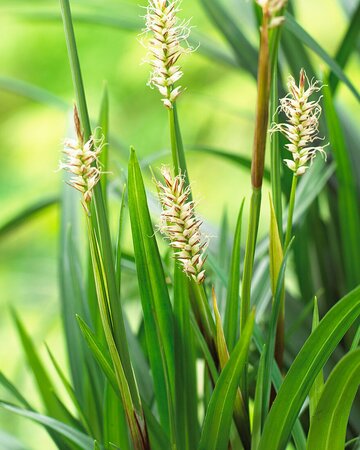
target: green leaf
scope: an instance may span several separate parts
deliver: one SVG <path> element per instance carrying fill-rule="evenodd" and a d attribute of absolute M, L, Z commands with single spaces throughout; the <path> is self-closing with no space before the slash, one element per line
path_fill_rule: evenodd
<path fill-rule="evenodd" d="M 298 39 L 306 45 L 316 53 L 328 66 L 339 79 L 347 86 L 357 99 L 360 100 L 360 94 L 352 83 L 345 74 L 337 62 L 327 54 L 327 53 L 306 31 L 298 24 L 294 18 L 290 13 L 286 12 L 285 15 L 285 22 L 284 27 L 294 35 Z"/>
<path fill-rule="evenodd" d="M 236 393 L 234 404 L 234 411 L 233 415 L 235 424 L 238 430 L 242 444 L 245 448 L 249 448 L 251 439 L 250 430 L 250 422 L 247 409 L 245 406 L 239 387 Z M 225 338 L 224 330 L 223 330 L 221 317 L 218 309 L 216 297 L 214 289 L 212 290 L 213 304 L 213 308 L 215 317 L 216 331 L 216 348 L 221 370 L 223 370 L 229 360 L 230 356 Z M 239 322 L 239 317 L 237 317 L 237 318 Z"/>
<path fill-rule="evenodd" d="M 241 253 L 241 240 L 242 218 L 244 203 L 245 200 L 243 200 L 240 207 L 235 232 L 231 260 L 227 293 L 226 306 L 224 321 L 224 332 L 228 349 L 230 354 L 234 348 L 239 332 L 239 325 L 240 295 L 240 275 Z"/>
<path fill-rule="evenodd" d="M 264 395 L 263 388 L 264 384 L 264 380 L 265 358 L 267 354 L 266 345 L 262 348 L 258 369 L 256 376 L 256 384 L 252 422 L 251 447 L 252 450 L 257 450 L 261 435 L 263 421 L 262 419 L 263 399 Z"/>
<path fill-rule="evenodd" d="M 280 270 L 283 259 L 283 251 L 280 237 L 273 203 L 270 195 L 269 194 L 270 210 L 270 223 L 269 246 L 269 258 L 271 289 L 274 296 L 276 289 Z"/>
<path fill-rule="evenodd" d="M 77 316 L 77 320 L 81 331 L 95 359 L 99 365 L 110 384 L 113 388 L 115 392 L 119 392 L 119 388 L 117 382 L 114 370 L 109 361 L 110 360 L 110 356 L 107 349 L 103 348 L 97 340 L 95 335 L 81 317 Z"/>
<path fill-rule="evenodd" d="M 33 409 L 28 402 L 24 397 L 8 378 L 1 372 L 0 373 L 0 384 L 10 393 L 27 409 L 31 410 Z"/>
<path fill-rule="evenodd" d="M 107 205 L 107 182 L 108 164 L 109 142 L 109 101 L 107 85 L 106 82 L 104 85 L 101 102 L 98 123 L 97 134 L 96 132 L 98 138 L 103 138 L 105 145 L 104 145 L 99 158 L 102 168 L 103 173 L 100 180 L 103 194 L 104 203 Z"/>
<path fill-rule="evenodd" d="M 126 185 L 124 185 L 122 192 L 120 208 L 119 221 L 117 237 L 116 251 L 115 260 L 115 266 L 116 278 L 118 295 L 121 300 L 121 274 L 122 244 L 123 231 L 124 221 L 125 197 L 126 189 Z"/>
<path fill-rule="evenodd" d="M 4 223 L 0 225 L 0 239 L 4 237 L 8 233 L 15 231 L 20 227 L 28 224 L 29 220 L 51 207 L 59 203 L 59 199 L 57 196 L 41 199 L 33 204 L 29 206 L 27 206 L 22 210 L 10 219 Z"/>
<path fill-rule="evenodd" d="M 272 133 L 270 141 L 271 174 L 271 180 L 272 198 L 274 203 L 274 207 L 278 230 L 282 230 L 282 208 L 281 173 L 283 162 L 281 159 L 281 153 L 279 145 L 279 133 Z M 276 64 L 273 70 L 271 81 L 272 84 L 270 92 L 270 111 L 269 113 L 272 121 L 279 124 L 278 115 L 278 105 L 279 101 L 278 96 L 278 68 Z M 279 239 L 282 241 L 282 234 Z"/>
<path fill-rule="evenodd" d="M 94 11 L 89 10 L 87 11 L 82 9 L 73 13 L 73 18 L 75 22 L 102 26 L 132 32 L 139 33 L 144 26 L 144 22 L 133 14 L 129 18 L 122 14 L 129 4 L 118 2 L 119 12 L 106 11 L 104 5 L 101 10 L 97 9 Z M 212 60 L 233 68 L 239 68 L 239 62 L 227 48 L 224 48 L 214 41 L 209 36 L 204 35 L 192 30 L 188 40 L 189 44 L 193 47 L 198 49 L 196 51 Z M 16 11 L 16 15 L 24 19 L 36 21 L 59 21 L 60 17 L 57 11 L 51 11 L 47 9 L 32 6 L 31 9 L 22 8 L 21 11 Z"/>
<path fill-rule="evenodd" d="M 197 389 L 196 364 L 194 338 L 191 327 L 190 316 L 189 281 L 179 266 L 175 265 L 174 270 L 174 333 L 175 343 L 174 347 L 175 351 L 175 410 L 177 447 L 186 450 L 191 450 L 196 448 L 199 438 L 199 427 L 197 413 L 198 408 L 197 401 Z"/>
<path fill-rule="evenodd" d="M 306 444 L 306 437 L 299 419 L 297 419 L 293 428 L 292 433 L 297 450 L 305 450 Z M 283 376 L 274 360 L 272 367 L 272 372 L 271 376 L 273 385 L 277 393 L 280 388 L 283 381 Z M 253 338 L 254 336 L 254 342 L 259 352 L 263 351 L 265 345 L 265 341 L 259 327 L 255 322 Z"/>
<path fill-rule="evenodd" d="M 336 53 L 335 59 L 339 66 L 343 69 L 348 61 L 352 53 L 355 49 L 358 41 L 360 30 L 360 2 L 356 7 L 351 18 L 350 23 L 348 27 L 344 37 Z M 338 86 L 339 78 L 332 71 L 329 76 L 329 83 L 331 93 L 334 95 Z"/>
<path fill-rule="evenodd" d="M 91 256 L 100 314 L 105 337 L 113 365 L 119 390 L 126 415 L 132 439 L 136 449 L 143 449 L 147 441 L 147 434 L 144 422 L 143 413 L 136 383 L 133 372 L 131 372 L 131 379 L 125 371 L 115 340 L 112 322 L 113 318 L 111 315 L 109 296 L 109 291 L 104 264 L 100 251 L 100 247 L 90 223 L 90 219 L 88 217 L 88 228 L 89 232 Z M 130 383 L 134 382 L 133 391 L 131 390 Z M 123 345 L 127 347 L 126 336 Z"/>
<path fill-rule="evenodd" d="M 274 356 L 277 334 L 277 327 L 279 320 L 283 320 L 281 316 L 284 298 L 284 280 L 287 260 L 291 247 L 291 242 L 290 242 L 283 259 L 281 246 L 277 232 L 277 224 L 275 214 L 271 203 L 272 213 L 271 221 L 276 230 L 272 230 L 276 234 L 270 238 L 270 248 L 272 247 L 271 241 L 277 241 L 276 247 L 278 252 L 280 250 L 276 257 L 278 258 L 282 258 L 280 266 L 278 261 L 276 261 L 276 266 L 278 271 L 274 285 L 273 301 L 269 326 L 268 335 L 266 346 L 266 352 L 264 372 L 263 403 L 263 409 L 262 418 L 264 419 L 268 412 L 270 398 L 271 382 L 271 378 L 274 362 Z M 271 249 L 269 253 L 274 253 Z"/>
<path fill-rule="evenodd" d="M 307 450 L 343 450 L 345 445 L 347 425 L 352 405 L 360 384 L 360 350 L 356 350 L 343 357 L 330 374 L 318 403 L 315 413 L 312 419 L 307 442 Z"/>
<path fill-rule="evenodd" d="M 336 176 L 338 183 L 338 202 L 341 244 L 345 269 L 345 275 L 348 290 L 352 289 L 360 283 L 360 237 L 359 233 L 360 225 L 360 220 L 359 203 L 356 191 L 356 183 L 353 170 L 353 166 L 336 111 L 329 87 L 324 85 L 324 107 L 329 136 L 330 145 L 336 164 Z"/>
<path fill-rule="evenodd" d="M 91 429 L 91 426 L 88 421 L 85 415 L 73 389 L 59 365 L 55 358 L 47 346 L 47 350 L 51 360 L 58 375 L 61 380 L 64 387 L 74 406 L 78 414 L 82 424 L 89 435 L 93 433 Z"/>
<path fill-rule="evenodd" d="M 228 362 L 222 371 L 215 386 L 206 414 L 198 450 L 224 450 L 228 448 L 229 435 L 236 393 L 239 385 L 239 379 L 246 362 L 250 343 L 255 319 L 255 312 L 253 311 L 250 315 L 244 328 L 240 339 L 236 345 L 232 353 Z"/>
<path fill-rule="evenodd" d="M 313 416 L 319 401 L 319 399 L 323 390 L 324 385 L 323 372 L 324 371 L 320 370 L 316 378 L 312 387 L 309 392 L 309 401 L 310 421 L 312 421 Z M 317 298 L 315 296 L 314 301 L 314 306 L 312 326 L 312 333 L 319 324 L 319 315 Z"/>
<path fill-rule="evenodd" d="M 231 47 L 237 60 L 239 65 L 245 69 L 255 78 L 257 74 L 257 52 L 239 28 L 228 11 L 222 5 L 218 0 L 200 0 L 201 3 L 204 9 L 212 21 L 223 35 Z"/>
<path fill-rule="evenodd" d="M 162 425 L 169 430 L 172 413 L 172 397 L 174 393 L 174 349 L 173 316 L 162 264 L 153 229 L 148 208 L 145 190 L 139 165 L 136 158 L 135 152 L 132 148 L 129 164 L 128 183 L 129 209 L 137 273 L 144 318 L 147 346 L 153 378 L 156 398 Z"/>
<path fill-rule="evenodd" d="M 53 418 L 39 414 L 38 413 L 19 408 L 5 402 L 0 402 L 0 407 L 6 410 L 14 413 L 26 418 L 28 418 L 52 430 L 58 434 L 62 437 L 67 439 L 71 442 L 77 445 L 80 449 L 87 450 L 92 450 L 94 441 L 92 438 L 65 424 Z"/>
<path fill-rule="evenodd" d="M 360 286 L 339 301 L 325 316 L 303 346 L 290 368 L 282 384 L 265 423 L 264 430 L 258 450 L 267 450 L 271 448 L 275 450 L 283 450 L 285 447 L 297 417 L 308 393 L 312 386 L 316 377 L 344 335 L 360 314 Z"/>
<path fill-rule="evenodd" d="M 62 111 L 67 111 L 69 106 L 64 100 L 50 92 L 44 89 L 26 82 L 13 78 L 1 76 L 0 79 L 0 89 L 31 99 L 37 102 L 45 104 L 56 108 Z"/>
<path fill-rule="evenodd" d="M 240 155 L 237 153 L 235 153 L 221 149 L 205 146 L 201 146 L 197 145 L 193 147 L 186 150 L 188 151 L 201 152 L 220 157 L 235 163 L 240 166 L 247 169 L 251 170 L 251 159 L 245 156 Z M 264 179 L 270 182 L 270 173 L 269 169 L 265 168 L 264 171 Z"/>
<path fill-rule="evenodd" d="M 67 416 L 65 415 L 63 410 L 59 405 L 55 392 L 55 388 L 38 354 L 34 345 L 20 320 L 14 310 L 12 313 L 15 323 L 26 357 L 36 381 L 38 389 L 47 411 L 49 414 L 57 419 L 67 421 Z"/>
<path fill-rule="evenodd" d="M 118 394 L 113 389 L 109 383 L 106 383 L 104 398 L 104 441 L 107 448 L 111 449 L 111 444 L 123 450 L 133 450 L 129 440 L 127 424 L 123 406 Z"/>
<path fill-rule="evenodd" d="M 171 448 L 171 444 L 166 433 L 154 416 L 150 409 L 144 401 L 143 406 L 150 439 L 151 445 L 152 450 L 162 450 Z"/>

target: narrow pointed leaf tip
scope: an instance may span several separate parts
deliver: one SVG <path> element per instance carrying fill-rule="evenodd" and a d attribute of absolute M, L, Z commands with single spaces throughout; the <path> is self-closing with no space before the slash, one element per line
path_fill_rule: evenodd
<path fill-rule="evenodd" d="M 177 63 L 182 54 L 190 53 L 193 49 L 188 45 L 187 40 L 190 34 L 189 20 L 180 21 L 177 16 L 180 9 L 181 0 L 176 0 L 169 2 L 165 0 L 150 0 L 147 7 L 146 22 L 146 26 L 143 32 L 149 35 L 149 37 L 144 45 L 148 50 L 148 54 L 145 61 L 151 65 L 152 70 L 148 84 L 151 87 L 156 87 L 163 97 L 162 101 L 165 107 L 169 109 L 173 109 L 173 103 L 183 90 L 182 86 L 174 87 L 175 83 L 180 80 L 183 75 L 181 68 Z"/>
<path fill-rule="evenodd" d="M 190 186 L 185 187 L 185 177 L 181 172 L 173 178 L 168 167 L 164 166 L 161 170 L 165 183 L 165 185 L 155 180 L 158 189 L 160 201 L 162 206 L 161 221 L 159 227 L 160 232 L 167 237 L 170 242 L 170 246 L 175 250 L 175 257 L 181 264 L 185 273 L 198 284 L 202 284 L 205 279 L 205 274 L 204 265 L 206 258 L 204 254 L 208 245 L 208 239 L 203 237 L 200 228 L 203 222 L 195 216 L 194 209 L 195 205 L 193 201 L 189 201 L 190 191 Z"/>
<path fill-rule="evenodd" d="M 285 146 L 292 155 L 292 159 L 285 159 L 284 161 L 287 166 L 297 176 L 304 174 L 308 167 L 307 163 L 311 162 L 319 151 L 326 158 L 325 146 L 319 145 L 315 146 L 313 142 L 322 138 L 318 138 L 319 124 L 319 120 L 322 110 L 320 104 L 320 98 L 316 101 L 310 101 L 309 98 L 315 93 L 319 92 L 322 87 L 319 81 L 309 81 L 304 70 L 301 68 L 298 86 L 293 78 L 290 74 L 287 85 L 288 87 L 288 94 L 280 100 L 279 110 L 283 112 L 287 119 L 286 123 L 274 124 L 270 130 L 271 133 L 276 132 L 280 132 L 286 137 L 289 142 Z"/>
<path fill-rule="evenodd" d="M 64 148 L 63 152 L 66 156 L 65 162 L 60 161 L 60 170 L 62 169 L 72 174 L 68 183 L 83 194 L 83 199 L 82 204 L 88 215 L 90 215 L 88 206 L 92 199 L 94 187 L 99 182 L 102 172 L 99 157 L 104 146 L 104 137 L 96 138 L 93 135 L 84 143 L 84 136 L 81 127 L 77 109 L 75 105 L 74 110 L 74 122 L 77 138 L 75 139 L 66 139 L 64 143 Z"/>

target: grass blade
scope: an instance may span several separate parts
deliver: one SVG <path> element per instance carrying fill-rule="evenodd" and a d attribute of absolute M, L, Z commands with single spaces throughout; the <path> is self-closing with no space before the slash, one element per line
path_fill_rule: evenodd
<path fill-rule="evenodd" d="M 104 441 L 106 446 L 110 448 L 109 444 L 114 445 L 122 450 L 132 450 L 128 435 L 128 431 L 124 409 L 120 399 L 109 383 L 106 383 L 104 399 Z"/>
<path fill-rule="evenodd" d="M 330 375 L 325 385 L 310 426 L 307 444 L 307 450 L 340 450 L 344 449 L 346 437 L 347 425 L 351 408 L 360 384 L 360 350 L 356 350 L 343 357 L 333 370 Z"/>
<path fill-rule="evenodd" d="M 324 386 L 323 372 L 321 369 L 316 378 L 312 387 L 309 392 L 309 401 L 310 421 L 312 421 L 313 416 L 315 412 Z M 312 326 L 312 333 L 319 324 L 319 315 L 317 298 L 315 296 L 314 301 L 314 306 Z"/>
<path fill-rule="evenodd" d="M 154 233 L 148 209 L 146 195 L 139 165 L 136 158 L 135 152 L 132 148 L 129 164 L 128 184 L 129 208 L 132 233 L 139 286 L 143 310 L 147 345 L 153 378 L 156 398 L 162 425 L 169 430 L 173 413 L 172 407 L 174 391 L 174 378 L 173 315 L 161 260 Z"/>
<path fill-rule="evenodd" d="M 218 0 L 201 0 L 201 3 L 204 9 L 216 26 L 224 36 L 233 50 L 239 65 L 245 69 L 255 78 L 257 73 L 257 52 L 236 24 L 230 14 L 222 5 Z"/>
<path fill-rule="evenodd" d="M 280 245 L 280 252 L 277 256 L 277 258 L 282 258 L 282 262 L 277 268 L 278 272 L 276 276 L 276 281 L 274 284 L 273 302 L 271 312 L 268 335 L 266 346 L 266 354 L 264 372 L 263 403 L 262 417 L 264 420 L 268 412 L 270 397 L 272 368 L 274 363 L 274 355 L 276 340 L 278 336 L 277 333 L 277 325 L 279 320 L 281 320 L 281 312 L 282 302 L 284 298 L 283 294 L 284 290 L 284 280 L 287 260 L 291 246 L 290 244 L 283 258 L 282 257 L 282 250 Z M 273 213 L 272 221 L 276 223 L 276 220 Z M 278 266 L 279 259 L 276 264 Z"/>
<path fill-rule="evenodd" d="M 94 439 L 63 423 L 51 417 L 45 416 L 32 411 L 25 410 L 4 402 L 0 402 L 0 407 L 6 410 L 14 413 L 26 418 L 28 418 L 52 430 L 58 434 L 63 438 L 65 438 L 76 445 L 78 449 L 79 448 L 83 450 L 92 450 L 93 448 Z"/>
<path fill-rule="evenodd" d="M 288 11 L 285 15 L 286 20 L 284 25 L 287 30 L 291 32 L 294 36 L 302 42 L 317 54 L 328 66 L 332 71 L 350 90 L 354 95 L 356 99 L 360 101 L 360 94 L 352 83 L 345 74 L 342 69 L 336 61 L 328 55 L 328 54 L 307 32 L 296 22 L 294 18 Z"/>
<path fill-rule="evenodd" d="M 345 270 L 345 274 L 347 281 L 347 288 L 352 290 L 360 281 L 360 240 L 359 236 L 360 220 L 359 204 L 356 192 L 356 184 L 352 165 L 341 127 L 338 119 L 334 103 L 328 86 L 324 86 L 324 106 L 329 135 L 330 144 L 336 163 L 336 172 L 338 183 L 338 202 L 341 240 Z"/>
<path fill-rule="evenodd" d="M 228 448 L 229 435 L 236 393 L 238 388 L 240 375 L 246 363 L 247 357 L 254 324 L 255 313 L 253 311 L 249 316 L 248 320 L 243 330 L 242 336 L 236 345 L 232 353 L 228 362 L 222 371 L 215 386 L 205 418 L 198 450 L 224 450 Z"/>
<path fill-rule="evenodd" d="M 8 233 L 14 232 L 20 227 L 28 224 L 29 220 L 33 218 L 38 214 L 59 203 L 59 198 L 56 196 L 53 197 L 45 198 L 38 201 L 31 205 L 26 207 L 12 218 L 8 220 L 4 223 L 0 225 L 0 239 L 4 237 Z"/>
<path fill-rule="evenodd" d="M 360 2 L 354 11 L 349 25 L 345 35 L 336 53 L 335 59 L 339 66 L 343 69 L 348 61 L 352 53 L 355 49 L 357 44 L 360 31 Z M 334 95 L 338 86 L 339 78 L 332 71 L 329 76 L 329 85 L 331 93 Z"/>
<path fill-rule="evenodd" d="M 175 343 L 174 347 L 175 351 L 175 409 L 176 421 L 177 443 L 178 448 L 189 450 L 196 448 L 199 438 L 199 428 L 197 414 L 197 380 L 196 375 L 194 337 L 193 336 L 190 321 L 190 313 L 189 282 L 186 276 L 179 267 L 175 267 L 174 282 L 174 331 Z"/>
<path fill-rule="evenodd" d="M 289 370 L 279 391 L 265 423 L 263 435 L 260 441 L 259 450 L 266 450 L 270 448 L 277 450 L 283 450 L 285 447 L 301 407 L 316 377 L 341 339 L 360 314 L 360 286 L 339 301 L 325 316 L 303 346 Z M 291 397 L 292 401 L 288 402 Z"/>
<path fill-rule="evenodd" d="M 261 353 L 257 374 L 256 388 L 255 393 L 254 404 L 252 429 L 251 440 L 251 450 L 257 450 L 261 435 L 263 421 L 262 419 L 263 399 L 264 395 L 263 386 L 265 385 L 264 381 L 265 367 L 265 358 L 267 354 L 266 346 L 264 346 Z"/>
<path fill-rule="evenodd" d="M 55 389 L 50 377 L 46 371 L 44 366 L 39 357 L 34 345 L 20 320 L 14 310 L 12 312 L 13 318 L 24 350 L 26 355 L 26 357 L 36 381 L 39 392 L 49 415 L 50 415 L 57 419 L 67 421 L 67 417 L 64 413 L 62 408 L 60 407 L 55 394 Z"/>
<path fill-rule="evenodd" d="M 238 216 L 231 259 L 231 263 L 227 294 L 226 307 L 224 321 L 224 331 L 227 345 L 230 355 L 234 347 L 239 333 L 239 322 L 240 300 L 240 279 L 241 249 L 241 240 L 242 218 L 244 203 L 244 199 L 241 204 Z"/>

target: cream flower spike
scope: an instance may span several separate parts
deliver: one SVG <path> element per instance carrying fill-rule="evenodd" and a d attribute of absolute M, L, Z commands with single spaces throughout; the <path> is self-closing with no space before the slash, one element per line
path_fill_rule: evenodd
<path fill-rule="evenodd" d="M 269 24 L 269 28 L 274 28 L 282 24 L 284 20 L 284 16 L 275 16 L 286 4 L 288 0 L 256 0 L 256 2 L 262 9 L 264 14 L 268 15 L 270 20 Z"/>
<path fill-rule="evenodd" d="M 280 105 L 278 109 L 286 114 L 287 123 L 274 124 L 270 130 L 271 133 L 276 132 L 280 132 L 286 137 L 289 142 L 286 146 L 287 150 L 291 153 L 293 159 L 285 159 L 284 161 L 287 166 L 297 176 L 304 174 L 307 169 L 318 152 L 326 158 L 325 146 L 317 146 L 313 145 L 314 141 L 319 140 L 318 133 L 319 123 L 319 119 L 322 110 L 319 104 L 321 97 L 316 101 L 309 101 L 311 95 L 320 91 L 322 87 L 319 81 L 309 81 L 306 76 L 305 70 L 301 68 L 299 82 L 298 86 L 293 77 L 289 75 L 288 84 L 288 95 L 280 100 Z"/>
<path fill-rule="evenodd" d="M 208 245 L 208 240 L 204 238 L 200 230 L 202 221 L 194 215 L 194 201 L 189 201 L 190 187 L 185 187 L 185 181 L 184 176 L 180 173 L 176 176 L 172 178 L 169 168 L 164 166 L 161 170 L 165 183 L 165 186 L 160 182 L 155 180 L 158 190 L 162 208 L 161 221 L 159 228 L 160 232 L 167 237 L 170 242 L 170 246 L 175 250 L 175 257 L 181 264 L 185 273 L 198 284 L 202 284 L 205 279 L 205 271 L 203 267 L 206 259 L 204 254 Z"/>
<path fill-rule="evenodd" d="M 169 109 L 173 109 L 173 103 L 183 90 L 182 86 L 174 87 L 175 83 L 180 80 L 183 75 L 181 68 L 177 63 L 182 54 L 190 53 L 193 49 L 188 45 L 187 40 L 190 34 L 189 21 L 179 21 L 177 14 L 180 10 L 180 6 L 181 0 L 175 0 L 168 2 L 165 0 L 150 0 L 147 7 L 146 22 L 146 27 L 144 32 L 153 35 L 145 42 L 145 46 L 148 50 L 146 61 L 152 66 L 152 70 L 148 84 L 152 87 L 156 87 L 163 97 L 162 101 L 165 107 Z"/>
<path fill-rule="evenodd" d="M 83 194 L 83 199 L 82 204 L 87 214 L 90 215 L 88 206 L 92 199 L 94 186 L 99 182 L 102 172 L 100 168 L 99 156 L 104 146 L 104 138 L 96 139 L 92 135 L 88 141 L 84 143 L 84 139 L 76 106 L 74 108 L 74 121 L 77 137 L 77 139 L 66 139 L 64 143 L 64 148 L 63 152 L 66 156 L 65 162 L 60 161 L 60 168 L 68 172 L 72 175 L 69 180 L 68 183 Z"/>

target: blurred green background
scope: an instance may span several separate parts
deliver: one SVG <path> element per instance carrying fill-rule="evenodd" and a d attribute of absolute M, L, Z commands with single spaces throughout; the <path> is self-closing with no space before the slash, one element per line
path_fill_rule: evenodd
<path fill-rule="evenodd" d="M 74 96 L 58 4 L 56 0 L 30 1 L 0 0 L 0 214 L 0 224 L 4 223 L 24 207 L 46 197 L 58 196 L 61 190 L 61 174 L 56 172 L 61 153 L 61 142 L 68 133 Z M 122 168 L 126 166 L 129 144 L 134 145 L 140 159 L 168 148 L 167 114 L 160 101 L 159 93 L 146 87 L 150 67 L 141 63 L 147 51 L 140 45 L 137 33 L 112 27 L 76 22 L 76 32 L 86 92 L 91 116 L 96 119 L 105 79 L 107 81 L 110 99 L 110 131 L 118 143 L 110 148 L 113 190 L 120 186 Z M 0 235 L 0 353 L 1 369 L 37 407 L 37 398 L 31 393 L 32 385 L 9 313 L 10 306 L 18 311 L 35 341 L 42 347 L 42 354 L 47 358 L 43 343 L 47 342 L 66 367 L 58 298 L 57 268 L 59 211 L 55 205 L 15 231 Z M 181 82 L 188 89 L 179 99 L 179 113 L 185 146 L 200 144 L 236 152 L 250 157 L 256 92 L 254 80 L 246 73 L 216 64 L 196 51 L 181 61 L 185 74 Z M 223 212 L 227 208 L 232 228 L 241 199 L 249 194 L 249 173 L 219 159 L 201 154 L 189 153 L 188 165 L 196 197 L 201 199 L 199 209 L 216 231 Z M 301 0 L 295 4 L 299 22 L 332 56 L 335 52 L 346 27 L 346 8 L 336 0 Z M 73 0 L 74 12 L 122 19 L 136 23 L 144 12 L 139 5 L 146 5 L 145 0 L 121 1 Z M 53 444 L 40 427 L 0 411 L 0 429 L 16 434 L 31 449 L 53 449 Z M 182 17 L 192 17 L 194 32 L 209 36 L 225 48 L 224 43 L 196 1 L 183 0 Z M 250 1 L 229 0 L 234 16 L 253 43 L 257 46 L 257 34 Z M 19 95 L 19 91 L 29 92 L 27 86 L 16 84 L 14 79 L 36 86 L 54 94 L 52 105 Z M 338 98 L 356 122 L 360 120 L 360 107 L 346 88 L 341 87 Z M 354 55 L 345 71 L 355 85 L 360 86 L 360 61 Z M 312 55 L 320 75 L 325 66 Z M 267 221 L 263 219 L 261 233 L 267 231 Z M 267 201 L 264 206 L 263 218 L 267 216 Z M 0 388 L 0 399 L 6 394 Z M 31 92 L 38 98 L 40 91 Z"/>

